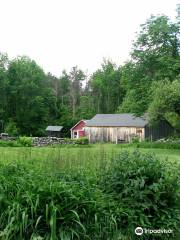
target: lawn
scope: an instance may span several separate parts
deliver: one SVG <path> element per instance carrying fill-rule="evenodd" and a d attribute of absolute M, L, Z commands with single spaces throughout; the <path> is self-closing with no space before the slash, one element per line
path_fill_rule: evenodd
<path fill-rule="evenodd" d="M 168 161 L 172 163 L 176 163 L 180 164 L 180 150 L 176 149 L 161 149 L 153 148 L 149 149 L 145 148 L 139 148 L 137 149 L 133 147 L 128 147 L 124 145 L 106 144 L 95 144 L 97 145 L 83 146 L 51 147 L 32 148 L 28 147 L 0 147 L 0 162 L 5 164 L 12 162 L 19 162 L 37 164 L 41 166 L 45 165 L 57 168 L 69 167 L 67 168 L 76 167 L 96 167 L 104 161 L 109 161 L 109 159 L 123 151 L 128 151 L 132 152 L 137 150 L 143 153 L 147 153 L 150 152 L 156 154 L 160 159 Z"/>

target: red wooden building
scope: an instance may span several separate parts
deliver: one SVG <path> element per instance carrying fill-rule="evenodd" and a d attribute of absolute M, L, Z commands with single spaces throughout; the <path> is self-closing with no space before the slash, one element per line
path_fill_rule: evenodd
<path fill-rule="evenodd" d="M 85 131 L 84 127 L 85 128 L 88 121 L 89 120 L 81 120 L 70 129 L 71 133 L 71 137 L 72 139 L 77 138 L 84 137 L 85 135 Z"/>

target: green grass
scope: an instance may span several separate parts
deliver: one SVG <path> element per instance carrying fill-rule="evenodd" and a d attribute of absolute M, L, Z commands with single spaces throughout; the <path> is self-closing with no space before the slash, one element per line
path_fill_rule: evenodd
<path fill-rule="evenodd" d="M 35 168 L 39 170 L 47 171 L 52 173 L 61 171 L 70 172 L 75 169 L 79 171 L 87 170 L 94 173 L 97 169 L 101 169 L 102 166 L 109 162 L 109 160 L 113 158 L 117 155 L 124 151 L 128 151 L 132 153 L 135 149 L 143 153 L 154 153 L 161 161 L 169 162 L 171 166 L 175 168 L 180 167 L 180 150 L 172 149 L 156 149 L 139 148 L 137 149 L 131 146 L 120 145 L 110 144 L 97 144 L 89 147 L 85 146 L 51 147 L 44 147 L 40 148 L 32 147 L 0 147 L 0 163 L 4 164 L 17 163 L 22 163 L 23 165 L 27 165 L 31 168 Z"/>
<path fill-rule="evenodd" d="M 54 147 L 55 148 L 49 147 L 36 148 L 22 147 L 12 147 L 14 148 L 8 147 L 0 147 L 0 162 L 5 164 L 12 162 L 29 162 L 40 165 L 52 165 L 54 164 L 59 167 L 73 167 L 82 166 L 80 167 L 98 166 L 102 160 L 106 159 L 110 156 L 116 155 L 125 150 L 131 151 L 131 152 L 135 150 L 135 148 L 131 146 L 120 145 L 108 144 L 97 144 L 89 147 L 83 146 Z M 145 148 L 137 148 L 143 153 L 152 152 L 156 154 L 160 159 L 164 160 L 166 159 L 171 162 L 175 162 L 180 163 L 180 150 L 172 149 L 163 149 L 153 148 L 149 149 Z"/>
<path fill-rule="evenodd" d="M 66 146 L 34 148 L 30 147 L 0 147 L 0 239 L 5 240 L 12 240 L 16 239 L 21 240 L 28 239 L 35 240 L 79 240 L 132 240 L 136 239 L 134 235 L 134 227 L 138 225 L 147 227 L 151 224 L 155 224 L 159 221 L 160 226 L 169 226 L 177 228 L 177 219 L 178 213 L 175 205 L 178 185 L 176 179 L 180 166 L 180 150 L 170 149 L 159 149 L 135 148 L 129 145 L 98 144 L 86 146 Z M 146 216 L 142 210 L 142 205 L 146 210 L 150 203 L 152 208 L 154 207 L 154 203 L 149 195 L 149 190 L 157 200 L 157 207 L 153 218 Z M 141 187 L 149 176 L 152 180 L 148 190 L 142 188 L 139 192 L 139 183 Z M 115 193 L 119 186 L 120 181 L 122 186 L 126 186 L 119 192 Z M 144 194 L 143 201 L 139 201 L 140 194 Z M 140 155 L 136 150 L 140 151 L 144 155 Z M 126 203 L 130 201 L 131 207 Z M 169 200 L 165 201 L 168 195 Z M 122 196 L 125 196 L 124 203 Z M 127 155 L 125 151 L 131 153 Z M 112 190 L 112 185 L 114 188 L 114 193 Z M 144 239 L 149 239 L 146 235 Z M 163 235 L 161 239 L 166 239 Z M 134 179 L 130 177 L 135 175 Z M 119 176 L 120 180 L 116 181 Z"/>

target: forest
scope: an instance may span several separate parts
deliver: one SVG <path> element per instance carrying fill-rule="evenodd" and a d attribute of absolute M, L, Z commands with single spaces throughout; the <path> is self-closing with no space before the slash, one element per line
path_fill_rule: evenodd
<path fill-rule="evenodd" d="M 130 53 L 130 58 L 123 65 L 118 66 L 109 59 L 103 59 L 101 67 L 94 72 L 89 77 L 77 66 L 72 67 L 70 72 L 63 70 L 59 77 L 54 76 L 50 73 L 46 73 L 35 61 L 26 56 L 19 56 L 14 59 L 9 59 L 7 53 L 0 53 L 0 132 L 7 132 L 13 136 L 25 135 L 28 136 L 41 136 L 45 134 L 45 128 L 49 125 L 60 125 L 64 126 L 64 136 L 69 136 L 69 130 L 75 123 L 81 119 L 89 119 L 98 113 L 126 113 L 130 112 L 139 115 L 148 113 L 153 125 L 161 119 L 165 119 L 174 127 L 180 131 L 180 27 L 180 16 L 177 14 L 176 20 L 172 21 L 166 16 L 151 16 L 145 23 L 141 25 L 141 30 L 137 33 L 137 37 L 132 44 L 132 49 Z"/>

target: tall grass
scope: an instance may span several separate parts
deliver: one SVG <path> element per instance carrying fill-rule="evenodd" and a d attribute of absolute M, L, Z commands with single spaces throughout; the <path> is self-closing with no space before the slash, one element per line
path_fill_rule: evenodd
<path fill-rule="evenodd" d="M 13 164 L 4 166 L 0 166 L 1 195 L 0 202 L 0 227 L 1 231 L 0 236 L 4 239 L 10 240 L 13 239 L 32 239 L 38 236 L 44 239 L 108 239 L 113 233 L 115 229 L 114 223 L 112 222 L 110 213 L 106 209 L 108 205 L 105 198 L 100 190 L 96 186 L 96 179 L 82 171 L 68 173 L 60 172 L 55 174 L 36 170 L 28 169 L 28 166 Z"/>
<path fill-rule="evenodd" d="M 0 165 L 0 239 L 5 240 L 23 239 L 74 240 L 72 239 L 89 240 L 130 240 L 136 239 L 134 232 L 135 226 L 163 228 L 173 228 L 174 232 L 177 230 L 179 213 L 177 204 L 178 200 L 179 182 L 177 165 L 177 172 L 174 172 L 175 166 L 172 168 L 170 163 L 158 159 L 155 155 L 149 154 L 141 154 L 137 152 L 130 153 L 126 152 L 120 152 L 113 150 L 107 151 L 102 145 L 97 148 L 81 148 L 77 149 L 49 148 L 36 149 L 32 148 L 9 148 L 9 152 L 5 151 L 1 154 L 0 159 L 3 159 Z M 174 235 L 169 236 L 163 235 L 158 239 L 174 238 Z M 146 235 L 143 239 L 153 239 Z"/>

